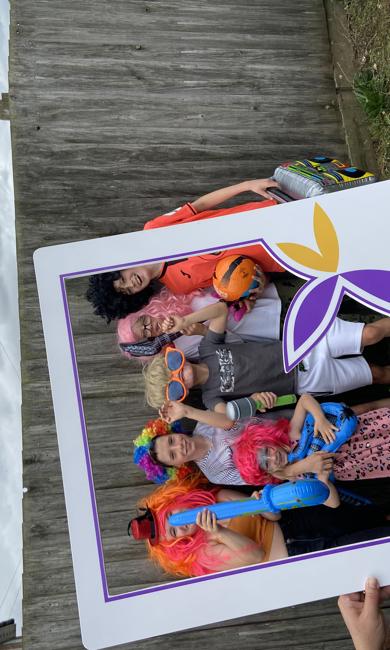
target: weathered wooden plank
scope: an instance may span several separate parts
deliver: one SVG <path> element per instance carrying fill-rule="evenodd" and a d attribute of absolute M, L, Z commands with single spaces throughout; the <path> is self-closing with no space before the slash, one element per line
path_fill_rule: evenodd
<path fill-rule="evenodd" d="M 147 559 L 138 558 L 134 563 L 122 561 L 110 564 L 110 579 L 113 584 L 112 587 L 114 594 L 116 587 L 119 593 L 125 593 L 129 590 L 141 589 L 162 583 L 168 581 L 159 574 L 159 570 Z M 44 565 L 38 565 L 38 570 L 35 572 L 33 568 L 29 574 L 28 584 L 24 593 L 28 601 L 32 596 L 37 597 L 50 593 L 56 597 L 60 595 L 69 593 L 74 590 L 74 580 L 71 565 L 60 566 L 56 569 L 49 575 L 44 571 Z M 53 572 L 55 571 L 57 585 L 53 591 Z"/>
<path fill-rule="evenodd" d="M 44 450 L 37 458 L 33 456 L 28 458 L 26 468 L 24 474 L 24 483 L 34 495 L 35 485 L 45 484 L 46 488 L 53 494 L 61 492 L 62 480 L 60 473 L 60 465 L 57 453 L 53 459 L 49 451 Z M 123 450 L 125 460 L 120 464 L 113 462 L 108 465 L 101 461 L 94 463 L 92 460 L 92 467 L 94 474 L 94 484 L 99 488 L 107 488 L 115 485 L 125 487 L 138 480 L 142 475 L 138 469 L 132 467 L 128 448 Z M 31 464 L 28 464 L 30 458 L 32 458 Z"/>
<path fill-rule="evenodd" d="M 103 490 L 97 489 L 95 493 L 98 501 L 101 500 L 101 505 L 99 505 L 99 512 L 100 518 L 106 514 L 118 513 L 129 513 L 134 510 L 134 504 L 154 489 L 155 485 L 146 482 L 143 474 L 139 472 L 140 483 L 136 485 L 136 476 L 131 476 L 131 483 L 126 487 L 121 487 L 108 488 Z M 34 513 L 26 512 L 25 524 L 28 526 L 35 523 L 37 518 L 45 516 L 47 521 L 55 519 L 65 519 L 65 511 L 64 507 L 60 505 L 62 496 L 62 504 L 64 505 L 63 494 L 60 493 L 54 500 L 52 493 L 48 494 L 41 486 L 34 490 L 33 496 L 30 492 L 23 496 L 26 501 L 30 498 L 34 499 L 39 495 L 39 503 L 34 509 Z"/>
<path fill-rule="evenodd" d="M 235 98 L 227 105 L 223 102 L 229 98 L 218 95 L 209 99 L 206 106 L 200 95 L 196 100 L 178 92 L 178 98 L 182 104 L 180 113 L 172 112 L 172 98 L 162 96 L 158 106 L 151 104 L 146 94 L 132 102 L 119 97 L 116 102 L 116 110 L 120 113 L 119 122 L 113 125 L 108 101 L 99 101 L 100 124 L 104 132 L 113 136 L 109 143 L 105 143 L 101 151 L 96 154 L 101 162 L 95 169 L 98 174 L 109 171 L 117 176 L 134 177 L 138 170 L 131 167 L 131 163 L 136 156 L 141 162 L 145 157 L 145 152 L 138 142 L 132 143 L 131 150 L 119 138 L 119 130 L 128 131 L 132 123 L 141 121 L 143 116 L 153 120 L 153 127 L 144 125 L 144 131 L 167 129 L 166 138 L 176 137 L 176 128 L 179 132 L 191 128 L 220 132 L 218 137 L 223 137 L 226 127 L 234 131 L 234 143 L 235 153 L 244 159 L 246 151 L 251 158 L 256 152 L 252 144 L 247 149 L 239 140 L 239 135 L 245 133 L 242 128 L 237 130 L 237 119 L 240 117 L 256 128 L 259 133 L 265 132 L 266 125 L 272 122 L 276 128 L 284 125 L 287 119 L 299 119 L 302 115 L 302 108 L 317 111 L 311 120 L 310 129 L 321 126 L 329 133 L 333 130 L 338 118 L 336 110 L 332 105 L 325 107 L 328 95 L 322 93 L 314 98 L 303 94 L 290 109 L 280 105 L 279 97 L 277 93 L 259 103 L 257 97 L 249 98 L 244 94 Z M 57 108 L 53 114 L 53 105 L 47 101 L 46 119 L 55 118 L 55 130 L 62 134 L 67 128 L 69 120 L 76 108 L 79 118 L 79 127 L 87 139 L 91 137 L 89 126 L 92 114 L 97 111 L 79 100 L 78 104 L 64 105 Z M 180 160 L 199 160 L 199 155 L 206 161 L 221 157 L 221 153 L 214 150 L 211 146 L 199 147 L 189 150 L 185 144 L 180 144 L 172 153 L 171 164 Z M 86 151 L 78 142 L 73 146 L 59 141 L 56 146 L 56 151 L 61 151 L 67 168 L 73 162 L 72 168 L 80 165 L 86 153 L 94 151 L 92 143 L 86 145 Z M 49 151 L 49 141 L 50 131 L 41 126 L 39 137 L 42 147 Z M 164 147 L 156 142 L 151 143 L 156 154 L 156 162 L 164 160 Z M 265 153 L 272 153 L 269 143 L 274 141 L 275 137 L 282 141 L 277 131 L 271 137 Z M 113 153 L 120 155 L 117 166 L 113 165 L 112 158 Z M 263 121 L 259 125 L 257 115 L 260 105 Z M 299 146 L 298 134 L 304 131 L 301 125 L 295 134 Z M 144 179 L 142 192 L 148 192 L 148 186 Z M 220 122 L 214 129 L 213 123 L 219 116 Z M 125 109 L 131 113 L 131 119 L 126 116 Z M 162 171 L 163 177 L 168 177 L 167 173 Z"/>
<path fill-rule="evenodd" d="M 352 650 L 353 646 L 346 636 L 345 627 L 338 614 L 332 614 L 311 620 L 310 635 L 307 634 L 308 619 L 291 619 L 286 627 L 285 622 L 262 623 L 251 626 L 250 624 L 235 626 L 233 621 L 226 627 L 198 629 L 167 635 L 162 638 L 153 638 L 145 641 L 122 645 L 116 647 L 125 649 L 138 648 L 150 649 L 159 647 L 163 644 L 172 649 L 185 647 L 192 648 L 199 647 L 199 644 L 208 645 L 216 633 L 219 641 L 227 650 L 241 648 L 257 649 L 260 643 L 263 650 L 278 650 L 283 647 L 292 647 L 296 650 Z M 70 621 L 60 621 L 56 624 L 49 624 L 45 621 L 41 622 L 42 636 L 29 635 L 26 640 L 37 650 L 49 650 L 53 647 L 50 643 L 56 642 L 55 648 L 77 650 L 82 648 L 81 644 L 77 646 L 77 636 L 78 626 Z"/>
<path fill-rule="evenodd" d="M 129 419 L 128 410 L 121 408 L 123 404 L 123 393 L 115 397 L 107 399 L 103 398 L 91 398 L 85 401 L 85 411 L 86 409 L 89 424 L 94 426 L 94 439 L 97 442 L 107 440 L 107 431 L 110 431 L 109 441 L 123 441 L 127 438 L 131 439 L 140 432 L 146 422 L 145 415 L 142 411 L 135 413 L 131 412 L 131 419 Z M 39 424 L 32 424 L 26 427 L 27 436 L 25 449 L 28 451 L 35 451 L 37 447 L 44 448 L 46 443 L 48 447 L 56 446 L 56 433 L 52 414 L 47 413 L 45 419 Z M 151 409 L 147 416 L 154 412 Z"/>
<path fill-rule="evenodd" d="M 121 442 L 128 440 L 129 447 L 129 451 L 133 451 L 131 441 L 140 433 L 148 418 L 147 416 L 141 414 L 135 419 L 131 418 L 131 423 L 127 413 L 112 414 L 111 418 L 107 417 L 107 402 L 101 404 L 99 399 L 99 408 L 94 412 L 95 418 L 88 418 L 88 424 L 94 426 L 94 439 L 97 443 L 100 441 L 105 442 L 108 438 L 112 443 Z M 57 440 L 54 422 L 50 424 L 43 423 L 38 426 L 26 426 L 28 440 L 24 448 L 27 455 L 33 454 L 42 449 L 57 449 Z M 106 417 L 99 422 L 96 413 Z M 118 401 L 123 397 L 117 397 Z"/>

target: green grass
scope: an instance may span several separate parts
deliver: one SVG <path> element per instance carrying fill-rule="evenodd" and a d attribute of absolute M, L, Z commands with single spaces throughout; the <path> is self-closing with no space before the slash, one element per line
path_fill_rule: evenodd
<path fill-rule="evenodd" d="M 354 90 L 357 98 L 366 113 L 369 128 L 377 154 L 378 164 L 382 178 L 390 178 L 390 29 L 390 6 L 388 0 L 345 0 L 344 4 L 347 15 L 349 28 L 349 34 L 354 50 L 358 71 L 354 80 Z"/>

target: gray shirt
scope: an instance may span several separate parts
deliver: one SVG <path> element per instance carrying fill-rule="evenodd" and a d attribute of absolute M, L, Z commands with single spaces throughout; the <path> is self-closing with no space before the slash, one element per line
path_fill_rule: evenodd
<path fill-rule="evenodd" d="M 208 409 L 213 410 L 216 404 L 221 401 L 228 401 L 250 395 L 254 392 L 271 391 L 279 395 L 296 393 L 296 369 L 286 374 L 283 367 L 282 342 L 268 339 L 263 339 L 256 342 L 230 343 L 225 342 L 225 334 L 218 334 L 209 330 L 199 347 L 200 360 L 208 365 L 209 375 L 207 382 L 201 387 L 203 402 Z"/>

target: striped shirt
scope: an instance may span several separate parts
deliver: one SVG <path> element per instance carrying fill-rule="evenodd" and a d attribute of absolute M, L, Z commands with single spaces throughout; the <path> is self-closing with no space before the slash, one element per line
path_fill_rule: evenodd
<path fill-rule="evenodd" d="M 233 461 L 233 454 L 232 445 L 239 435 L 242 429 L 232 429 L 228 431 L 219 428 L 215 428 L 199 422 L 192 433 L 208 438 L 212 442 L 212 446 L 204 458 L 196 462 L 199 468 L 209 481 L 216 484 L 237 485 L 245 485 L 246 483 L 242 478 Z"/>
<path fill-rule="evenodd" d="M 227 485 L 247 485 L 246 481 L 242 478 L 234 463 L 233 456 L 233 445 L 242 432 L 244 426 L 248 425 L 249 419 L 238 423 L 236 427 L 227 431 L 223 429 L 217 428 L 198 422 L 193 433 L 204 437 L 210 440 L 212 445 L 205 457 L 200 460 L 195 461 L 198 467 L 210 482 L 218 485 L 222 484 Z M 260 422 L 266 420 L 278 420 L 282 418 L 292 419 L 293 409 L 280 409 L 255 417 Z"/>

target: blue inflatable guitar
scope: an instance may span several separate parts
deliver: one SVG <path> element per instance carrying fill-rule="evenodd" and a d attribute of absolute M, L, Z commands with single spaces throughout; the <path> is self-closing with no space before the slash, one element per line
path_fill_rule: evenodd
<path fill-rule="evenodd" d="M 336 452 L 353 434 L 356 430 L 358 423 L 358 419 L 354 412 L 347 406 L 343 403 L 326 402 L 321 404 L 321 407 L 329 421 L 339 429 L 335 433 L 336 437 L 334 441 L 327 444 L 320 434 L 314 437 L 314 417 L 310 414 L 307 415 L 301 432 L 301 438 L 298 445 L 288 456 L 289 464 L 302 459 L 318 451 L 331 452 Z M 368 505 L 373 503 L 368 499 L 338 486 L 337 488 L 341 501 L 348 504 L 356 506 Z M 308 478 L 316 476 L 311 473 L 304 474 Z M 329 478 L 334 482 L 333 472 Z"/>
<path fill-rule="evenodd" d="M 295 482 L 287 482 L 276 486 L 268 485 L 264 488 L 260 499 L 251 498 L 235 501 L 223 502 L 207 506 L 208 510 L 216 514 L 217 520 L 226 519 L 239 516 L 258 514 L 262 512 L 271 512 L 276 513 L 282 510 L 320 505 L 329 497 L 329 488 L 323 483 L 317 479 L 303 479 Z M 177 513 L 169 516 L 168 520 L 170 524 L 176 526 L 196 523 L 197 514 L 204 510 L 204 506 Z"/>
<path fill-rule="evenodd" d="M 297 446 L 288 456 L 288 462 L 292 463 L 302 459 L 309 455 L 319 451 L 330 452 L 334 452 L 351 437 L 356 430 L 358 422 L 358 418 L 351 409 L 342 403 L 326 402 L 321 404 L 321 408 L 329 421 L 337 427 L 336 436 L 335 440 L 330 443 L 326 443 L 319 432 L 315 438 L 314 433 L 314 419 L 312 415 L 308 414 L 305 419 L 301 433 L 301 437 Z"/>

